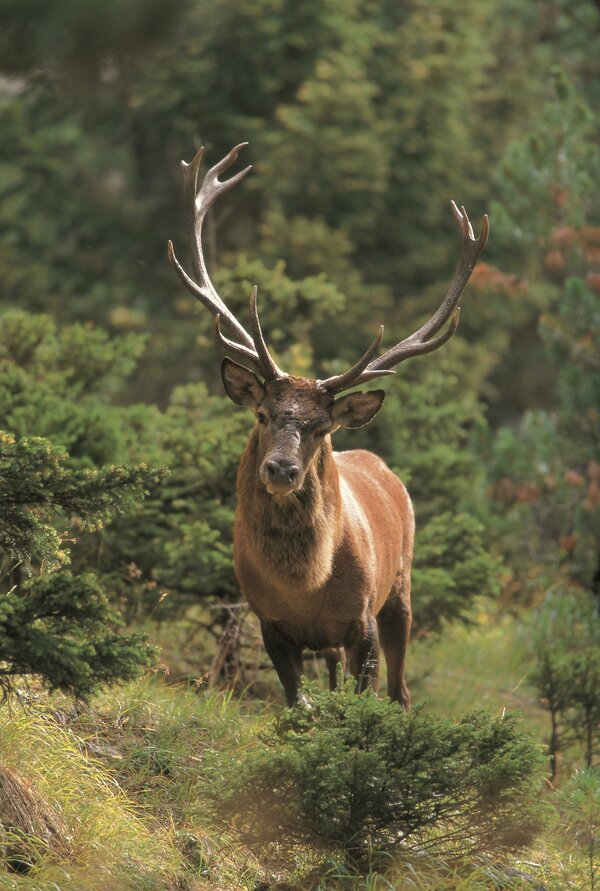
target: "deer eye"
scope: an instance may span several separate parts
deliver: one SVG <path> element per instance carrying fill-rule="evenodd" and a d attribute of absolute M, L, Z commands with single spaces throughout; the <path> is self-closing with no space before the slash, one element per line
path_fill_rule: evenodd
<path fill-rule="evenodd" d="M 260 408 L 257 412 L 256 416 L 259 423 L 264 425 L 267 423 L 268 417 L 267 419 L 267 414 L 261 409 Z"/>

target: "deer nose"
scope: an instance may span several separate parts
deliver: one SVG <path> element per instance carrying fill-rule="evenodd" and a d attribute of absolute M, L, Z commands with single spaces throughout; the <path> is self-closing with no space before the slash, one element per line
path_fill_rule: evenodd
<path fill-rule="evenodd" d="M 265 465 L 265 469 L 268 481 L 274 484 L 293 484 L 299 479 L 300 473 L 300 469 L 298 465 L 283 459 L 276 459 L 270 458 Z"/>

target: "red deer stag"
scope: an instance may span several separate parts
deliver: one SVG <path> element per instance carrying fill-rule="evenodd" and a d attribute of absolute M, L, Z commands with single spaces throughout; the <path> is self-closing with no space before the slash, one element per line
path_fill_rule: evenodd
<path fill-rule="evenodd" d="M 383 334 L 383 325 L 366 353 L 347 372 L 319 381 L 290 376 L 280 369 L 268 351 L 260 326 L 255 286 L 250 299 L 250 334 L 219 298 L 208 274 L 202 248 L 202 226 L 206 214 L 217 198 L 248 174 L 250 165 L 224 182 L 217 178 L 234 164 L 243 142 L 209 170 L 198 187 L 202 148 L 190 164 L 182 162 L 186 223 L 195 281 L 181 267 L 169 241 L 169 259 L 185 287 L 215 315 L 215 335 L 225 349 L 245 362 L 244 366 L 224 357 L 221 376 L 228 396 L 237 404 L 251 408 L 257 420 L 241 460 L 237 478 L 238 503 L 234 532 L 235 569 L 242 592 L 260 621 L 264 644 L 291 705 L 298 697 L 304 647 L 323 652 L 333 689 L 337 663 L 347 661 L 359 689 L 378 685 L 380 641 L 386 658 L 389 696 L 408 708 L 411 700 L 404 679 L 404 664 L 411 623 L 410 576 L 415 522 L 410 499 L 404 485 L 375 454 L 361 450 L 337 453 L 332 450 L 331 436 L 339 427 L 358 428 L 370 422 L 384 403 L 384 390 L 338 394 L 378 377 L 395 373 L 390 369 L 406 359 L 438 349 L 455 333 L 459 316 L 458 302 L 487 239 L 488 223 L 484 216 L 479 237 L 475 238 L 466 211 L 452 203 L 452 211 L 462 235 L 460 262 L 447 294 L 435 314 L 415 332 L 376 358 Z M 234 340 L 222 333 L 224 325 Z"/>

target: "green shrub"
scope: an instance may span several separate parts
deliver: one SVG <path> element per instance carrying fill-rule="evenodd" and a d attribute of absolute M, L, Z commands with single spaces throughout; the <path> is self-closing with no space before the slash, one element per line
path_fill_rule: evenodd
<path fill-rule="evenodd" d="M 538 694 L 541 706 L 549 712 L 551 731 L 549 740 L 552 780 L 556 778 L 558 752 L 576 744 L 584 754 L 586 766 L 591 768 L 600 748 L 600 617 L 593 597 L 587 591 L 558 586 L 549 592 L 527 626 L 527 633 L 533 666 L 529 674 L 529 682 Z"/>
<path fill-rule="evenodd" d="M 264 738 L 264 749 L 239 760 L 226 790 L 224 813 L 236 816 L 244 832 L 253 840 L 265 842 L 288 839 L 342 848 L 353 857 L 362 857 L 370 850 L 430 850 L 449 856 L 516 850 L 527 844 L 540 826 L 541 814 L 538 798 L 541 757 L 540 747 L 518 728 L 515 716 L 493 718 L 483 712 L 470 714 L 456 722 L 426 714 L 420 708 L 406 715 L 397 704 L 368 693 L 355 696 L 352 682 L 333 694 L 306 686 L 303 703 L 284 711 Z"/>
<path fill-rule="evenodd" d="M 563 791 L 559 795 L 559 805 L 562 817 L 561 828 L 566 831 L 566 837 L 572 839 L 587 862 L 587 876 L 591 891 L 598 887 L 598 879 L 600 871 L 600 770 L 596 768 L 589 768 L 583 771 L 576 771 Z"/>
<path fill-rule="evenodd" d="M 49 685 L 84 698 L 101 685 L 131 678 L 150 664 L 156 652 L 143 634 L 120 634 L 121 618 L 111 604 L 99 578 L 93 573 L 72 573 L 64 568 L 70 561 L 73 530 L 101 530 L 115 515 L 132 506 L 162 474 L 142 464 L 75 469 L 66 450 L 41 437 L 19 437 L 0 430 L 0 686 L 4 695 L 12 689 L 12 679 L 19 675 L 34 675 Z"/>
<path fill-rule="evenodd" d="M 153 661 L 157 651 L 148 642 L 145 635 L 137 633 L 121 634 L 118 630 L 122 623 L 118 614 L 110 605 L 107 595 L 93 573 L 74 576 L 66 569 L 27 580 L 3 596 L 0 601 L 0 682 L 5 682 L 15 675 L 35 675 L 44 680 L 47 685 L 81 697 L 87 697 L 101 685 L 134 678 Z"/>

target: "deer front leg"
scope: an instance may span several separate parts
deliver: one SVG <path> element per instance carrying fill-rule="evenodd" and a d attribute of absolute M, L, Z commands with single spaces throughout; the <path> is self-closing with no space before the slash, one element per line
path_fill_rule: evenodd
<path fill-rule="evenodd" d="M 377 623 L 374 617 L 369 615 L 357 630 L 356 636 L 347 649 L 349 657 L 350 671 L 357 681 L 357 692 L 362 692 L 369 686 L 376 691 L 379 685 L 379 639 Z"/>
<path fill-rule="evenodd" d="M 406 653 L 410 637 L 411 621 L 410 592 L 410 578 L 404 578 L 399 574 L 387 600 L 377 617 L 377 621 L 381 643 L 387 665 L 387 673 L 388 695 L 392 701 L 399 701 L 406 712 L 410 709 L 411 697 L 404 678 L 404 669 Z"/>
<path fill-rule="evenodd" d="M 346 662 L 345 650 L 341 647 L 332 647 L 321 651 L 327 667 L 329 679 L 329 688 L 331 692 L 337 688 L 338 674 L 338 664 L 342 665 L 342 675 L 345 668 Z"/>
<path fill-rule="evenodd" d="M 275 624 L 268 622 L 261 622 L 261 631 L 265 648 L 271 660 L 284 689 L 288 706 L 293 705 L 298 699 L 298 692 L 303 669 L 302 648 L 293 643 L 279 630 Z"/>

